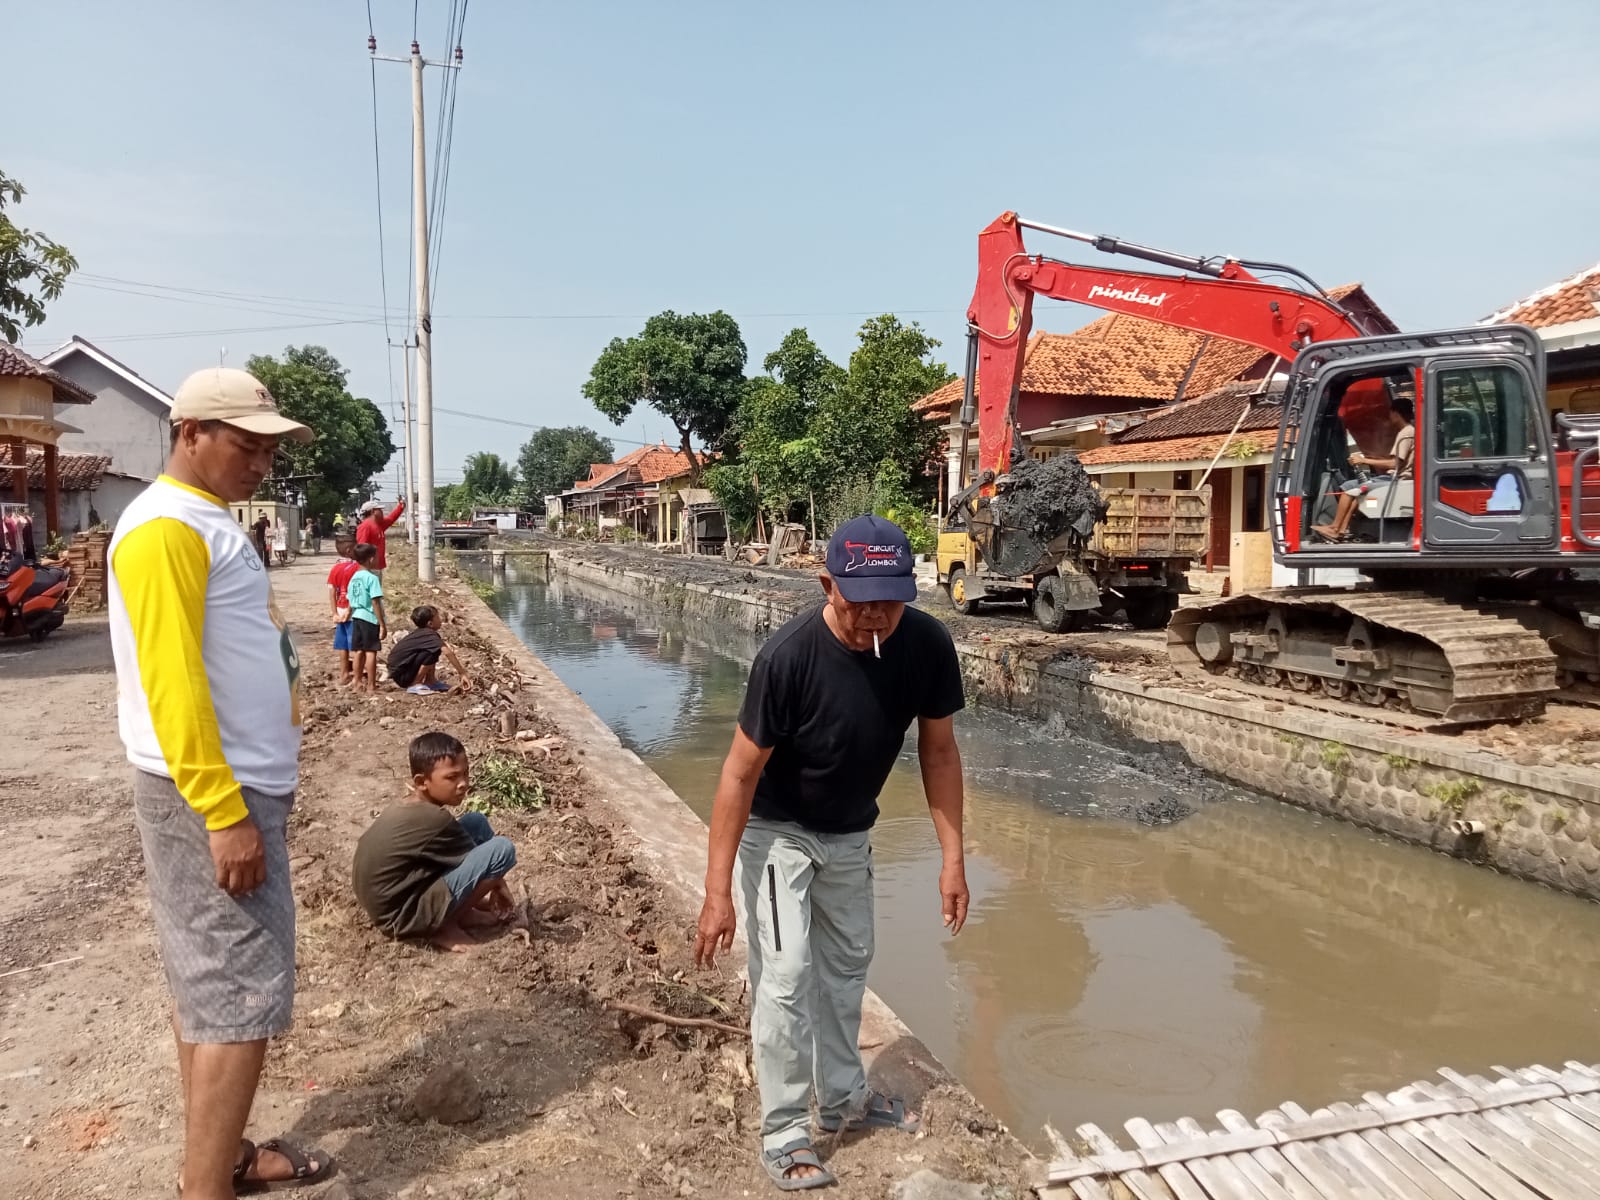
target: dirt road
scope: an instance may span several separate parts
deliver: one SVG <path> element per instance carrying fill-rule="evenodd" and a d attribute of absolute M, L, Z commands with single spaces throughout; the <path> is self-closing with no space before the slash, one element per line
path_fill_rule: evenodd
<path fill-rule="evenodd" d="M 583 751 L 540 714 L 538 668 L 506 660 L 461 621 L 459 583 L 424 595 L 397 561 L 385 575 L 395 615 L 424 599 L 447 609 L 446 633 L 481 684 L 474 694 L 420 699 L 393 690 L 363 698 L 333 687 L 322 579 L 331 558 L 306 558 L 273 576 L 278 598 L 302 652 L 307 736 L 290 847 L 300 921 L 296 1027 L 272 1045 L 250 1132 L 324 1147 L 340 1160 L 341 1176 L 309 1194 L 329 1197 L 720 1196 L 770 1190 L 755 1161 L 755 1096 L 742 1038 L 607 1011 L 606 1000 L 741 1026 L 748 1018 L 735 973 L 694 974 L 687 958 L 689 917 L 635 861 L 629 833 L 592 800 Z M 168 1196 L 177 1171 L 181 1126 L 166 999 L 149 925 L 128 775 L 115 729 L 115 690 L 105 619 L 77 616 L 43 645 L 0 645 L 0 708 L 10 723 L 0 751 L 0 1002 L 0 1196 Z M 540 803 L 529 811 L 495 810 L 491 819 L 516 842 L 531 928 L 455 956 L 390 942 L 371 931 L 349 891 L 348 864 L 358 832 L 404 788 L 404 745 L 425 728 L 446 728 L 467 742 L 477 768 L 496 755 Z M 829 1149 L 845 1197 L 886 1196 L 895 1182 L 924 1169 L 1020 1191 L 1020 1152 L 962 1092 L 927 1096 L 931 1136 L 854 1138 Z M 502 735 L 511 720 L 525 733 L 520 741 Z"/>

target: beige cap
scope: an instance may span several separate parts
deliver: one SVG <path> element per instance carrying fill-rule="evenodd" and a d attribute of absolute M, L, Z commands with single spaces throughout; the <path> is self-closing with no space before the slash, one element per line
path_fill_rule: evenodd
<path fill-rule="evenodd" d="M 281 415 L 271 394 L 259 380 L 243 370 L 218 366 L 206 368 L 190 375 L 177 390 L 169 415 L 172 422 L 188 419 L 221 421 L 252 433 L 286 436 L 303 443 L 313 442 L 315 434 L 310 428 Z"/>

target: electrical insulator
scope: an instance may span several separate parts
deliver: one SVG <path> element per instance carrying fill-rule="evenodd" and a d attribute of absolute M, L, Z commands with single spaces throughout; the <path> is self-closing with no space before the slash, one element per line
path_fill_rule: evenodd
<path fill-rule="evenodd" d="M 375 53 L 377 48 L 377 44 L 375 36 L 369 35 L 367 44 L 368 44 L 369 53 Z"/>
<path fill-rule="evenodd" d="M 420 54 L 420 48 L 418 42 L 414 40 L 411 44 L 411 54 L 416 55 Z"/>
<path fill-rule="evenodd" d="M 459 44 L 454 51 L 454 55 L 455 61 L 458 66 L 463 62 L 463 53 L 462 48 Z"/>

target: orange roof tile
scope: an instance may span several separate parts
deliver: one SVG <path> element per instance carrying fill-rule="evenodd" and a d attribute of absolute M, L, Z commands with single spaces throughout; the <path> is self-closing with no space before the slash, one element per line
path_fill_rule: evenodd
<path fill-rule="evenodd" d="M 1115 440 L 1120 443 L 1148 441 L 1226 433 L 1238 426 L 1242 430 L 1277 430 L 1283 410 L 1280 401 L 1285 381 L 1280 377 L 1269 382 L 1263 394 L 1261 380 L 1232 381 L 1206 394 L 1168 407 L 1152 410 L 1143 422 L 1117 434 Z"/>
<path fill-rule="evenodd" d="M 1483 319 L 1483 324 L 1518 323 L 1540 328 L 1593 319 L 1600 315 L 1600 263 L 1533 293 Z"/>
<path fill-rule="evenodd" d="M 112 459 L 108 456 L 59 452 L 57 456 L 58 489 L 67 493 L 97 488 L 103 475 L 111 468 Z M 45 453 L 41 447 L 25 446 L 24 459 L 27 465 L 28 485 L 30 490 L 42 492 L 46 489 Z M 14 465 L 8 445 L 0 445 L 0 466 Z M 10 486 L 11 471 L 7 470 L 0 478 L 8 481 L 6 487 Z"/>
<path fill-rule="evenodd" d="M 1085 467 L 1113 465 L 1152 464 L 1210 460 L 1216 456 L 1228 437 L 1227 433 L 1207 436 L 1170 438 L 1155 441 L 1105 445 L 1079 453 L 1079 459 Z M 1260 432 L 1241 432 L 1234 439 L 1229 452 L 1238 452 L 1253 445 L 1259 454 L 1271 454 L 1273 438 Z"/>
<path fill-rule="evenodd" d="M 1030 339 L 1022 370 L 1021 391 L 1066 396 L 1099 396 L 1146 402 L 1170 401 L 1205 339 L 1202 334 L 1119 314 L 1109 314 L 1070 334 L 1036 333 Z M 1214 336 L 1206 343 L 1189 384 L 1190 391 L 1208 391 L 1245 373 L 1265 356 L 1262 349 Z M 918 401 L 913 407 L 933 419 L 953 414 L 963 394 L 964 382 L 958 378 Z"/>
<path fill-rule="evenodd" d="M 622 473 L 642 484 L 653 484 L 688 473 L 691 469 L 688 459 L 681 450 L 673 450 L 662 443 L 640 447 L 612 463 L 591 463 L 589 479 L 577 481 L 574 486 L 577 490 L 589 489 Z M 710 456 L 702 455 L 702 462 Z"/>
<path fill-rule="evenodd" d="M 43 379 L 53 388 L 55 403 L 90 403 L 96 398 L 94 394 L 20 348 L 6 343 L 0 343 L 0 376 L 7 376 Z"/>
<path fill-rule="evenodd" d="M 1123 314 L 1108 314 L 1069 334 L 1034 333 L 1025 352 L 1020 391 L 1067 396 L 1091 396 L 1157 403 L 1172 400 L 1197 353 L 1201 355 L 1185 391 L 1190 395 L 1201 395 L 1242 377 L 1268 353 L 1245 343 L 1199 333 Z M 917 401 L 912 407 L 932 419 L 943 419 L 954 413 L 964 391 L 960 377 Z M 1330 289 L 1329 296 L 1338 301 L 1353 300 L 1357 309 L 1371 308 L 1381 325 L 1394 328 L 1357 281 Z"/>

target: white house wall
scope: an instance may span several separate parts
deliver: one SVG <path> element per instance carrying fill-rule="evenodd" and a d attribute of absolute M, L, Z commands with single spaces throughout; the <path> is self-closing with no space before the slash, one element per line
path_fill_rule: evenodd
<path fill-rule="evenodd" d="M 62 434 L 58 445 L 63 452 L 99 454 L 112 458 L 112 469 L 153 482 L 164 468 L 168 453 L 169 423 L 164 405 L 83 353 L 64 355 L 53 368 L 97 397 L 92 404 L 56 405 L 55 417 L 79 428 L 84 432 Z"/>

